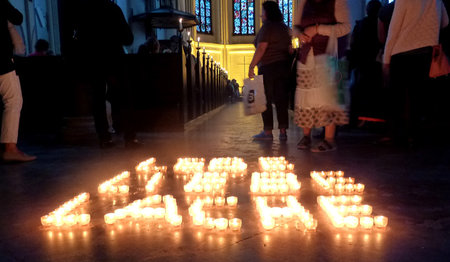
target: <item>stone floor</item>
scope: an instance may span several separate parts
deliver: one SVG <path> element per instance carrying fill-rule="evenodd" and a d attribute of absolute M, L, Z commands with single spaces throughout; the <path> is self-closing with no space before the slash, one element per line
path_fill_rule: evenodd
<path fill-rule="evenodd" d="M 27 151 L 40 157 L 33 163 L 10 165 L 0 164 L 1 213 L 0 218 L 0 261 L 229 261 L 448 261 L 450 253 L 450 151 L 447 146 L 427 146 L 414 150 L 378 146 L 372 143 L 378 136 L 364 131 L 341 130 L 338 139 L 338 152 L 318 154 L 296 150 L 296 143 L 301 133 L 298 128 L 290 128 L 288 143 L 280 143 L 276 138 L 272 144 L 251 142 L 251 136 L 261 130 L 262 124 L 259 116 L 246 117 L 242 113 L 242 103 L 229 105 L 190 124 L 184 133 L 141 134 L 146 146 L 138 150 L 126 150 L 121 146 L 108 150 L 101 150 L 96 147 L 94 136 L 81 135 L 70 142 L 55 142 L 45 138 L 27 141 L 22 147 Z M 243 228 L 239 233 L 225 232 L 209 232 L 193 227 L 189 218 L 182 181 L 175 177 L 171 169 L 177 158 L 182 156 L 202 157 L 239 156 L 249 164 L 249 174 L 245 179 L 232 182 L 227 190 L 227 195 L 238 195 L 239 203 L 238 209 L 222 211 L 228 216 L 243 218 Z M 132 169 L 139 162 L 151 156 L 157 157 L 157 164 L 169 166 L 169 171 L 158 194 L 173 194 L 178 201 L 184 224 L 179 230 L 150 223 L 121 227 L 104 225 L 103 215 L 113 209 L 112 200 L 99 197 L 96 191 L 98 184 L 125 169 Z M 293 163 L 302 186 L 298 199 L 318 220 L 317 232 L 298 231 L 292 226 L 266 231 L 261 228 L 249 193 L 250 173 L 257 170 L 258 156 L 284 156 Z M 390 217 L 387 231 L 362 232 L 334 229 L 316 201 L 318 194 L 309 177 L 309 170 L 341 170 L 365 185 L 364 202 L 373 205 L 374 213 Z M 92 217 L 91 226 L 69 230 L 50 230 L 40 226 L 40 217 L 81 192 L 91 192 L 89 208 Z M 132 185 L 130 195 L 115 204 L 119 206 L 143 196 L 142 190 Z"/>

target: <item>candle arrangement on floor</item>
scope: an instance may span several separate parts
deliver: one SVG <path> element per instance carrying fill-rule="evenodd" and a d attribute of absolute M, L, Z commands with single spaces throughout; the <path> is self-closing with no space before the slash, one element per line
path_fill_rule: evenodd
<path fill-rule="evenodd" d="M 115 194 L 119 193 L 121 194 L 130 192 L 129 191 L 128 180 L 130 176 L 130 172 L 129 171 L 125 171 L 120 174 L 102 183 L 98 186 L 98 191 L 100 194 L 104 194 L 108 193 L 111 194 Z"/>
<path fill-rule="evenodd" d="M 310 212 L 303 207 L 300 203 L 295 196 L 287 196 L 286 201 L 287 206 L 283 207 L 270 207 L 268 204 L 268 198 L 259 196 L 255 198 L 256 208 L 257 209 L 262 227 L 266 230 L 271 230 L 280 225 L 284 224 L 288 224 L 294 222 L 296 227 L 298 230 L 315 231 L 317 227 L 317 221 Z"/>
<path fill-rule="evenodd" d="M 214 198 L 209 196 L 202 199 L 198 198 L 190 205 L 189 210 L 189 214 L 191 217 L 193 225 L 197 227 L 202 227 L 208 230 L 212 230 L 223 231 L 229 228 L 233 231 L 240 231 L 242 224 L 242 220 L 238 218 L 233 218 L 229 219 L 221 217 L 222 218 L 214 218 L 206 215 L 205 209 L 221 207 L 237 208 L 238 198 L 234 196 L 230 196 L 226 198 L 219 196 Z"/>
<path fill-rule="evenodd" d="M 297 176 L 292 173 L 288 173 L 277 171 L 272 172 L 261 172 L 263 173 L 256 172 L 252 173 L 251 183 L 250 188 L 251 193 L 255 195 L 281 195 L 294 194 L 298 192 L 301 187 L 301 183 L 297 181 Z"/>
<path fill-rule="evenodd" d="M 199 172 L 204 172 L 205 160 L 204 158 L 178 158 L 177 162 L 174 166 L 173 169 L 175 174 L 184 175 L 192 175 Z"/>
<path fill-rule="evenodd" d="M 355 178 L 349 177 L 344 177 L 344 171 L 311 171 L 310 175 L 314 182 L 315 181 L 324 192 L 329 194 L 336 195 L 347 194 L 351 195 L 352 194 L 363 194 L 365 187 L 365 185 L 360 183 L 355 184 Z"/>
<path fill-rule="evenodd" d="M 225 172 L 221 173 L 216 173 L 206 172 L 204 173 L 195 173 L 192 177 L 190 181 L 184 186 L 184 191 L 187 193 L 202 193 L 214 195 L 224 195 L 227 179 L 228 173 Z"/>
<path fill-rule="evenodd" d="M 77 196 L 66 202 L 62 205 L 53 211 L 46 215 L 41 217 L 41 224 L 46 227 L 52 226 L 59 227 L 65 226 L 70 227 L 77 225 L 84 226 L 90 224 L 90 214 L 86 214 L 82 209 L 76 212 L 77 209 L 80 209 L 81 206 L 89 201 L 90 197 L 89 193 L 82 193 Z"/>
<path fill-rule="evenodd" d="M 162 173 L 158 172 L 154 174 L 153 174 L 150 180 L 149 179 L 145 187 L 147 193 L 154 193 L 156 189 L 156 188 L 160 182 L 162 178 Z"/>
<path fill-rule="evenodd" d="M 152 195 L 140 200 L 136 200 L 124 208 L 115 209 L 113 213 L 108 213 L 104 215 L 104 219 L 105 223 L 111 225 L 120 222 L 126 221 L 131 219 L 131 221 L 140 221 L 142 222 L 154 220 L 164 220 L 173 226 L 180 226 L 182 223 L 182 216 L 178 214 L 178 208 L 176 200 L 172 195 L 166 195 L 162 198 L 161 195 Z"/>
<path fill-rule="evenodd" d="M 292 172 L 294 169 L 294 165 L 289 163 L 285 158 L 286 157 L 259 157 L 258 160 L 259 165 L 260 169 L 264 172 L 278 172 L 285 171 Z"/>
<path fill-rule="evenodd" d="M 208 171 L 211 172 L 216 172 L 220 173 L 225 172 L 232 175 L 243 175 L 246 173 L 247 169 L 247 165 L 242 158 L 234 157 L 229 157 L 225 158 L 214 158 L 210 160 L 208 167 Z"/>
<path fill-rule="evenodd" d="M 358 195 L 350 196 L 341 195 L 343 196 L 319 196 L 317 200 L 319 205 L 325 212 L 331 221 L 334 227 L 339 228 L 357 229 L 359 227 L 360 229 L 369 230 L 374 228 L 385 229 L 387 226 L 388 218 L 384 216 L 372 216 L 372 206 L 368 205 L 361 205 L 362 198 Z"/>

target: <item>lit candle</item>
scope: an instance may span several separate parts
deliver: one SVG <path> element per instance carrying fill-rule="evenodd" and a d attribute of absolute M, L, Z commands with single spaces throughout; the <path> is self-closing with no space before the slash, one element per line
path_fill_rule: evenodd
<path fill-rule="evenodd" d="M 234 196 L 229 196 L 231 197 L 227 197 L 227 202 L 228 206 L 232 207 L 236 207 L 237 206 L 238 198 Z"/>
<path fill-rule="evenodd" d="M 129 191 L 129 186 L 125 185 L 121 185 L 120 187 L 119 185 L 119 192 L 122 193 L 128 193 Z"/>
<path fill-rule="evenodd" d="M 154 209 L 154 216 L 156 219 L 160 219 L 164 218 L 165 214 L 165 208 L 158 208 Z"/>
<path fill-rule="evenodd" d="M 352 193 L 354 189 L 354 188 L 353 184 L 346 184 L 345 187 L 345 192 L 348 193 Z"/>
<path fill-rule="evenodd" d="M 364 216 L 366 217 L 361 217 L 360 220 L 361 227 L 365 229 L 371 229 L 373 227 L 374 223 L 374 219 L 371 217 Z"/>
<path fill-rule="evenodd" d="M 262 222 L 262 225 L 264 229 L 268 230 L 272 230 L 275 226 L 275 220 L 271 217 L 266 217 L 264 218 L 263 218 L 261 222 Z"/>
<path fill-rule="evenodd" d="M 367 216 L 371 215 L 372 211 L 372 206 L 368 205 L 364 205 L 362 206 L 361 207 L 361 213 L 363 216 Z"/>
<path fill-rule="evenodd" d="M 204 225 L 205 229 L 214 229 L 215 225 L 215 223 L 214 218 L 209 217 L 205 219 Z"/>
<path fill-rule="evenodd" d="M 342 184 L 336 184 L 335 187 L 335 194 L 342 194 L 344 191 L 344 185 Z"/>
<path fill-rule="evenodd" d="M 183 24 L 182 23 L 183 19 L 181 17 L 179 20 L 179 31 L 182 31 L 183 29 Z"/>
<path fill-rule="evenodd" d="M 193 224 L 196 226 L 202 226 L 204 224 L 205 218 L 205 213 L 206 212 L 202 211 L 198 213 L 196 213 L 194 214 L 193 219 Z"/>
<path fill-rule="evenodd" d="M 161 195 L 154 195 L 150 198 L 152 199 L 152 204 L 159 204 L 161 203 L 161 199 L 162 199 Z"/>
<path fill-rule="evenodd" d="M 181 215 L 177 215 L 172 217 L 171 216 L 170 223 L 173 226 L 180 226 L 182 223 L 182 217 Z"/>
<path fill-rule="evenodd" d="M 154 213 L 154 209 L 150 207 L 145 207 L 147 208 L 143 208 L 141 212 L 144 219 L 150 219 L 152 218 Z"/>
<path fill-rule="evenodd" d="M 350 214 L 351 215 L 355 215 L 353 216 L 359 215 L 360 211 L 360 209 L 357 205 L 353 205 L 351 206 L 350 206 L 348 210 Z"/>
<path fill-rule="evenodd" d="M 116 209 L 114 212 L 116 221 L 117 220 L 121 220 L 125 218 L 127 214 L 126 210 L 124 209 Z"/>
<path fill-rule="evenodd" d="M 41 224 L 44 226 L 51 226 L 53 224 L 54 218 L 55 217 L 48 215 L 44 215 L 46 216 L 42 216 L 41 219 Z"/>
<path fill-rule="evenodd" d="M 216 197 L 215 200 L 215 205 L 220 207 L 224 205 L 225 203 L 225 199 L 222 197 Z"/>
<path fill-rule="evenodd" d="M 358 193 L 362 193 L 364 191 L 365 185 L 360 183 L 359 183 L 355 185 L 355 191 Z"/>
<path fill-rule="evenodd" d="M 78 216 L 78 223 L 83 226 L 87 225 L 91 222 L 90 221 L 91 218 L 89 214 L 82 214 Z"/>
<path fill-rule="evenodd" d="M 362 197 L 358 195 L 355 195 L 351 197 L 351 200 L 352 204 L 359 205 L 362 201 Z"/>
<path fill-rule="evenodd" d="M 344 218 L 345 226 L 351 229 L 355 229 L 358 225 L 359 223 L 359 219 L 357 217 L 353 216 L 348 216 Z"/>
<path fill-rule="evenodd" d="M 215 219 L 214 224 L 215 222 L 215 228 L 222 231 L 223 230 L 227 229 L 228 225 L 228 220 L 225 218 L 217 218 L 219 219 Z"/>
<path fill-rule="evenodd" d="M 374 223 L 377 228 L 386 228 L 386 227 L 388 223 L 388 218 L 384 216 L 375 216 L 374 219 Z"/>
<path fill-rule="evenodd" d="M 200 37 L 197 38 L 198 48 L 200 45 Z"/>
<path fill-rule="evenodd" d="M 242 225 L 242 220 L 238 218 L 234 218 L 229 220 L 229 226 L 231 230 L 235 231 L 240 230 L 240 229 Z"/>
<path fill-rule="evenodd" d="M 308 231 L 315 231 L 317 227 L 318 221 L 315 219 L 310 219 L 306 221 L 304 225 L 305 225 L 305 226 Z"/>
<path fill-rule="evenodd" d="M 207 196 L 203 201 L 204 205 L 208 207 L 212 206 L 214 201 L 214 199 L 209 196 Z"/>
<path fill-rule="evenodd" d="M 77 224 L 77 219 L 75 215 L 68 215 L 63 218 L 64 222 L 65 227 L 66 226 L 70 226 L 69 227 L 74 225 Z"/>
<path fill-rule="evenodd" d="M 114 224 L 115 222 L 115 214 L 113 213 L 108 213 L 104 215 L 104 219 L 106 224 Z"/>

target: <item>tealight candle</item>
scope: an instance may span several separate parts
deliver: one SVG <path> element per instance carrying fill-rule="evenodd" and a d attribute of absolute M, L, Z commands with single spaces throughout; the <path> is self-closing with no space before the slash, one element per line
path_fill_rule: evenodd
<path fill-rule="evenodd" d="M 229 196 L 231 197 L 227 197 L 227 205 L 231 207 L 235 207 L 237 206 L 238 198 L 234 196 Z"/>
<path fill-rule="evenodd" d="M 161 219 L 165 217 L 165 208 L 157 208 L 155 209 L 154 210 L 154 217 L 157 219 Z"/>
<path fill-rule="evenodd" d="M 116 186 L 109 186 L 108 190 L 110 194 L 111 193 L 114 194 L 118 192 L 118 187 Z"/>
<path fill-rule="evenodd" d="M 202 226 L 204 224 L 205 218 L 205 213 L 203 210 L 202 212 L 194 214 L 193 219 L 193 224 L 196 226 Z"/>
<path fill-rule="evenodd" d="M 102 184 L 98 187 L 98 191 L 100 194 L 104 194 L 108 192 L 108 185 L 104 184 Z"/>
<path fill-rule="evenodd" d="M 368 205 L 364 205 L 362 206 L 361 207 L 361 213 L 363 216 L 367 216 L 371 215 L 372 211 L 372 206 Z"/>
<path fill-rule="evenodd" d="M 88 225 L 90 222 L 90 218 L 91 220 L 90 214 L 82 214 L 78 216 L 78 223 L 83 226 Z"/>
<path fill-rule="evenodd" d="M 315 219 L 310 219 L 308 220 L 307 220 L 304 224 L 307 230 L 311 231 L 315 231 L 317 227 L 318 221 Z"/>
<path fill-rule="evenodd" d="M 152 218 L 154 213 L 154 209 L 150 207 L 145 207 L 147 208 L 143 208 L 141 212 L 144 219 L 150 219 Z"/>
<path fill-rule="evenodd" d="M 208 207 L 211 207 L 213 205 L 214 199 L 209 196 L 207 196 L 203 201 L 204 205 Z"/>
<path fill-rule="evenodd" d="M 152 199 L 152 204 L 160 204 L 161 202 L 161 197 L 162 199 L 161 195 L 154 195 L 150 198 Z"/>
<path fill-rule="evenodd" d="M 116 221 L 117 220 L 121 220 L 125 218 L 127 214 L 126 210 L 122 209 L 116 209 L 114 212 Z"/>
<path fill-rule="evenodd" d="M 336 184 L 335 187 L 335 194 L 342 194 L 344 191 L 344 185 L 342 184 Z"/>
<path fill-rule="evenodd" d="M 351 200 L 352 204 L 359 205 L 362 201 L 362 197 L 358 195 L 355 195 L 351 197 Z"/>
<path fill-rule="evenodd" d="M 205 220 L 204 224 L 204 228 L 207 229 L 214 229 L 215 225 L 215 223 L 214 218 L 208 217 Z"/>
<path fill-rule="evenodd" d="M 223 230 L 227 229 L 228 225 L 228 219 L 224 218 L 217 218 L 219 219 L 215 219 L 214 224 L 215 222 L 215 228 L 219 230 Z"/>
<path fill-rule="evenodd" d="M 225 199 L 222 197 L 216 197 L 215 200 L 215 205 L 220 207 L 224 205 L 225 203 Z"/>
<path fill-rule="evenodd" d="M 234 218 L 229 220 L 229 226 L 231 230 L 235 231 L 240 230 L 240 229 L 242 225 L 242 220 L 238 218 Z"/>
<path fill-rule="evenodd" d="M 52 225 L 54 220 L 53 216 L 45 215 L 46 216 L 42 216 L 41 219 L 41 224 L 44 226 L 50 226 Z"/>
<path fill-rule="evenodd" d="M 77 219 L 75 215 L 68 215 L 63 218 L 64 222 L 64 225 L 67 226 L 72 226 L 76 224 L 77 224 Z"/>
<path fill-rule="evenodd" d="M 377 228 L 386 228 L 386 227 L 388 223 L 388 218 L 384 216 L 375 216 L 374 219 L 374 223 Z"/>
<path fill-rule="evenodd" d="M 360 209 L 357 205 L 353 205 L 349 207 L 348 211 L 350 215 L 354 215 L 355 216 L 359 214 L 360 213 Z"/>
<path fill-rule="evenodd" d="M 361 227 L 365 229 L 371 229 L 373 227 L 374 223 L 374 219 L 371 217 L 364 216 L 366 217 L 361 217 L 360 220 Z"/>
<path fill-rule="evenodd" d="M 182 223 L 182 217 L 181 215 L 178 215 L 171 217 L 170 220 L 169 219 L 171 225 L 174 226 L 180 226 Z"/>
<path fill-rule="evenodd" d="M 355 182 L 355 178 L 351 177 L 348 177 L 347 179 L 347 183 L 350 184 L 354 184 Z"/>
<path fill-rule="evenodd" d="M 336 179 L 336 183 L 341 184 L 345 184 L 345 178 L 341 177 L 339 177 Z"/>
<path fill-rule="evenodd" d="M 336 177 L 343 177 L 344 176 L 344 172 L 342 171 L 338 171 L 334 173 Z"/>
<path fill-rule="evenodd" d="M 271 217 L 266 217 L 264 218 L 263 218 L 261 222 L 262 222 L 262 225 L 264 229 L 268 230 L 272 230 L 275 226 L 275 220 Z"/>
<path fill-rule="evenodd" d="M 355 191 L 358 193 L 362 193 L 364 191 L 365 185 L 360 183 L 359 183 L 355 185 Z"/>
<path fill-rule="evenodd" d="M 104 215 L 104 219 L 106 224 L 114 224 L 115 222 L 115 214 L 113 213 L 108 213 Z"/>
<path fill-rule="evenodd" d="M 129 191 L 129 186 L 125 185 L 121 185 L 120 187 L 119 185 L 119 192 L 122 193 L 128 193 Z"/>
<path fill-rule="evenodd" d="M 163 202 L 166 203 L 169 199 L 173 199 L 173 196 L 171 195 L 164 195 L 163 198 Z"/>
<path fill-rule="evenodd" d="M 346 184 L 345 187 L 345 192 L 348 193 L 352 193 L 354 189 L 354 188 L 353 184 Z"/>
<path fill-rule="evenodd" d="M 359 219 L 357 217 L 353 216 L 348 216 L 344 218 L 345 226 L 351 229 L 355 229 L 358 225 L 359 223 Z"/>
<path fill-rule="evenodd" d="M 339 216 L 337 216 L 332 218 L 332 223 L 334 227 L 339 228 L 343 228 L 345 224 L 345 219 Z"/>

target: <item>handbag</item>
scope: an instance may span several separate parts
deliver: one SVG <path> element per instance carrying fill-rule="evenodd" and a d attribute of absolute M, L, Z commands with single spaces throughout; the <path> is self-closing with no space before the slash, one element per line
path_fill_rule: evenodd
<path fill-rule="evenodd" d="M 263 79 L 263 75 L 257 75 L 252 79 L 248 78 L 244 80 L 243 94 L 244 106 L 244 111 L 245 115 L 252 115 L 260 113 L 266 111 L 266 99 Z"/>
<path fill-rule="evenodd" d="M 434 46 L 433 45 L 432 60 L 429 75 L 432 78 L 434 78 L 450 74 L 450 66 L 449 61 L 444 52 L 441 44 L 438 45 Z"/>

